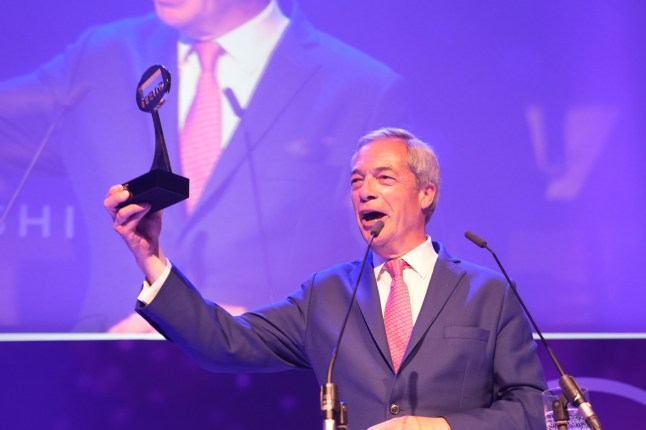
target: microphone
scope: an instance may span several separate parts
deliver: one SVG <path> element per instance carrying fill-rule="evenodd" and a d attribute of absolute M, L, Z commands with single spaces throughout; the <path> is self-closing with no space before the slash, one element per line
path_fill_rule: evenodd
<path fill-rule="evenodd" d="M 244 113 L 244 109 L 241 106 L 235 94 L 231 88 L 227 87 L 228 88 L 224 88 L 223 92 L 231 108 L 236 116 L 241 120 Z"/>
<path fill-rule="evenodd" d="M 337 400 L 337 387 L 332 381 L 333 368 L 337 357 L 338 351 L 356 295 L 359 283 L 363 273 L 366 261 L 374 239 L 378 237 L 384 227 L 384 222 L 379 219 L 371 229 L 370 233 L 370 237 L 358 276 L 354 286 L 348 307 L 334 348 L 332 354 L 328 368 L 326 384 L 321 387 L 321 410 L 324 416 L 323 430 L 348 430 L 347 415 L 347 409 L 345 404 Z"/>
<path fill-rule="evenodd" d="M 267 238 L 266 229 L 264 226 L 264 220 L 262 207 L 259 196 L 261 195 L 252 150 L 251 138 L 244 117 L 245 111 L 240 104 L 235 94 L 231 88 L 227 87 L 222 90 L 229 105 L 239 121 L 239 127 L 242 134 L 247 153 L 252 189 L 252 197 L 254 206 L 254 210 L 258 223 L 258 229 L 260 238 L 262 257 L 265 269 L 265 276 L 270 289 L 270 297 L 271 299 L 273 288 L 273 279 L 269 255 L 269 251 L 267 248 Z"/>
<path fill-rule="evenodd" d="M 597 416 L 593 411 L 590 404 L 585 398 L 583 392 L 572 376 L 566 374 L 525 304 L 517 290 L 494 251 L 488 246 L 486 241 L 471 231 L 466 231 L 465 237 L 481 248 L 487 249 L 492 255 L 514 294 L 518 300 L 554 364 L 561 376 L 559 380 L 559 384 L 567 400 L 576 406 L 582 414 L 588 427 L 593 430 L 602 430 L 601 424 Z M 567 405 L 564 402 L 563 407 Z"/>
<path fill-rule="evenodd" d="M 90 89 L 90 84 L 84 83 L 76 87 L 62 103 L 60 108 L 45 133 L 28 166 L 22 176 L 17 186 L 9 200 L 0 218 L 0 229 L 2 229 L 11 210 L 24 187 L 27 180 L 31 174 L 36 164 L 40 158 L 46 146 L 55 130 L 60 126 L 66 114 L 77 105 Z"/>

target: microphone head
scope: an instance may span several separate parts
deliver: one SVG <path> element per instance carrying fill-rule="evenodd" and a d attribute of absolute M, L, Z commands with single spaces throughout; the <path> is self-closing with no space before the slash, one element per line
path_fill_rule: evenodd
<path fill-rule="evenodd" d="M 231 88 L 229 87 L 223 89 L 223 92 L 228 102 L 234 113 L 238 118 L 242 118 L 243 113 L 244 115 L 244 110 L 241 106 L 235 94 Z"/>
<path fill-rule="evenodd" d="M 370 231 L 371 236 L 375 238 L 378 237 L 384 227 L 384 222 L 381 220 L 377 220 L 377 221 Z"/>
<path fill-rule="evenodd" d="M 465 237 L 481 248 L 483 248 L 487 246 L 487 242 L 472 232 L 471 231 L 467 231 L 466 233 L 465 231 Z"/>

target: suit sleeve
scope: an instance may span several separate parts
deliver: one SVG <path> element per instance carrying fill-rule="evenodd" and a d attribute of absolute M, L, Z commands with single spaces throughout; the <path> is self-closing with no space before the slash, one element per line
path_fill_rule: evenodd
<path fill-rule="evenodd" d="M 309 298 L 309 290 L 306 285 L 293 295 L 281 302 L 238 317 L 233 317 L 219 306 L 204 299 L 183 275 L 174 267 L 168 278 L 153 301 L 148 305 L 138 304 L 136 310 L 167 339 L 175 343 L 195 360 L 200 365 L 206 369 L 219 372 L 269 372 L 299 368 L 309 368 L 310 365 L 303 351 L 303 340 L 306 328 L 306 317 Z"/>
<path fill-rule="evenodd" d="M 451 426 L 452 430 L 471 429 L 477 428 L 482 430 L 507 428 L 544 430 L 545 426 L 542 405 L 541 392 L 546 389 L 546 384 L 543 369 L 536 353 L 536 348 L 527 319 L 516 297 L 508 286 L 505 292 L 498 325 L 493 365 L 493 402 L 489 408 L 482 408 L 454 414 L 447 414 L 445 417 Z"/>
<path fill-rule="evenodd" d="M 1 159 L 6 162 L 24 164 L 32 158 L 38 145 L 50 126 L 55 125 L 63 111 L 72 107 L 81 98 L 76 96 L 81 86 L 87 91 L 87 84 L 78 83 L 77 71 L 80 62 L 84 57 L 89 42 L 95 30 L 88 30 L 77 42 L 69 46 L 65 51 L 31 73 L 5 81 L 0 83 L 0 123 Z M 50 139 L 38 164 L 39 170 L 49 172 L 60 173 L 63 168 L 54 139 Z"/>

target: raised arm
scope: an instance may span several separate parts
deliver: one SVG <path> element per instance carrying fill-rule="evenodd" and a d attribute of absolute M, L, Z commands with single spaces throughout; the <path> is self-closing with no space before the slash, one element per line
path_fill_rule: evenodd
<path fill-rule="evenodd" d="M 104 202 L 104 206 L 112 218 L 114 230 L 120 235 L 135 258 L 137 264 L 144 274 L 149 283 L 156 281 L 165 269 L 167 263 L 159 244 L 159 236 L 161 232 L 162 218 L 162 211 L 149 215 L 150 206 L 146 204 L 131 204 L 119 209 L 118 205 L 128 199 L 130 193 L 121 185 L 116 185 L 110 188 Z"/>

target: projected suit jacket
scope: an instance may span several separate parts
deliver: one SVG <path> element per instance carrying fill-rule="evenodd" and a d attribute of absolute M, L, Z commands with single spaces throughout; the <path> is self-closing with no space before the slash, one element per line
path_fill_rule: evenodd
<path fill-rule="evenodd" d="M 500 276 L 488 270 L 449 256 L 438 243 L 433 243 L 439 255 L 423 304 L 398 374 L 393 372 L 374 273 L 370 269 L 364 273 L 339 351 L 333 377 L 338 386 L 340 399 L 348 404 L 350 428 L 361 429 L 393 417 L 391 410 L 399 410 L 398 415 L 445 416 L 453 430 L 470 429 L 544 429 L 541 395 L 546 383 L 527 321 L 517 300 Z M 137 310 L 168 339 L 176 343 L 207 369 L 220 372 L 247 371 L 275 371 L 293 368 L 312 368 L 321 384 L 325 381 L 329 361 L 360 267 L 360 261 L 335 266 L 311 276 L 298 291 L 283 302 L 234 318 L 217 306 L 202 299 L 198 291 L 175 268 L 152 303 Z"/>
<path fill-rule="evenodd" d="M 352 221 L 349 193 L 349 160 L 360 135 L 383 126 L 404 126 L 408 119 L 399 76 L 381 63 L 316 30 L 296 10 L 290 15 L 292 20 L 270 60 L 241 121 L 217 167 L 193 216 L 185 217 L 183 204 L 165 210 L 163 244 L 187 274 L 204 288 L 205 294 L 221 302 L 252 308 L 287 296 L 286 285 L 297 285 L 310 272 L 338 261 L 346 261 L 361 254 L 361 240 Z M 124 247 L 109 226 L 101 203 L 109 186 L 135 178 L 149 170 L 153 155 L 154 133 L 150 116 L 136 109 L 134 93 L 141 74 L 152 64 L 164 64 L 177 77 L 176 50 L 178 34 L 152 15 L 92 29 L 62 55 L 33 74 L 0 85 L 0 99 L 11 100 L 10 106 L 0 103 L 0 134 L 17 153 L 32 154 L 37 138 L 15 138 L 17 128 L 42 130 L 73 94 L 77 96 L 40 165 L 47 166 L 52 159 L 63 167 L 75 189 L 89 242 L 89 260 L 81 260 L 74 269 L 79 280 L 88 272 L 82 319 L 76 330 L 104 330 L 132 311 L 127 305 L 133 283 L 142 278 Z M 160 113 L 172 164 L 177 173 L 180 165 L 177 141 L 177 91 L 173 88 Z M 60 300 L 79 300 L 79 294 L 66 298 L 66 285 L 55 285 Z"/>

